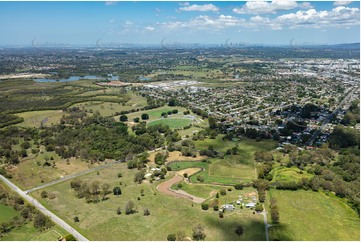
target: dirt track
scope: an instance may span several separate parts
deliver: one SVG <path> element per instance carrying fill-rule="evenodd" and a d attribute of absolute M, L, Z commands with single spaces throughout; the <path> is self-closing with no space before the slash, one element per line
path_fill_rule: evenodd
<path fill-rule="evenodd" d="M 167 195 L 168 195 L 179 198 L 185 198 L 191 200 L 196 203 L 201 203 L 205 201 L 205 199 L 198 197 L 192 195 L 185 192 L 181 190 L 173 190 L 170 188 L 172 185 L 181 181 L 184 179 L 183 176 L 176 174 L 174 177 L 169 180 L 162 183 L 157 186 L 157 190 Z"/>

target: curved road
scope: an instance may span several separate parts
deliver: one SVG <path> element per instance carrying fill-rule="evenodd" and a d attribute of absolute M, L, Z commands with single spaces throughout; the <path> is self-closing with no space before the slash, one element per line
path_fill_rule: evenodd
<path fill-rule="evenodd" d="M 79 241 L 88 241 L 88 239 L 87 239 L 72 227 L 64 221 L 47 209 L 35 199 L 27 194 L 6 178 L 4 176 L 0 175 L 0 180 L 4 181 L 7 185 L 17 193 L 23 198 L 43 213 L 47 216 L 51 218 L 54 222 L 73 235 Z"/>

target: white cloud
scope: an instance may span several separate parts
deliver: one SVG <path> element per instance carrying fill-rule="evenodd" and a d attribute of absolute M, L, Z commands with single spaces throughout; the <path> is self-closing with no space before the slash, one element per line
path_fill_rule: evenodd
<path fill-rule="evenodd" d="M 353 2 L 354 1 L 336 1 L 332 4 L 335 6 L 345 6 Z"/>
<path fill-rule="evenodd" d="M 216 31 L 230 27 L 234 27 L 239 26 L 243 23 L 245 23 L 245 19 L 237 18 L 232 16 L 226 15 L 221 15 L 217 17 L 213 18 L 206 15 L 201 15 L 199 16 L 194 18 L 188 21 L 184 21 L 168 22 L 161 23 L 162 27 L 163 28 L 171 30 L 174 30 L 182 28 L 190 28 L 194 30 L 212 30 Z"/>
<path fill-rule="evenodd" d="M 110 6 L 118 4 L 117 3 L 117 1 L 106 1 L 105 4 L 106 6 Z"/>
<path fill-rule="evenodd" d="M 299 6 L 298 5 L 296 1 L 290 0 L 273 0 L 272 2 L 262 1 L 249 1 L 244 5 L 240 8 L 235 8 L 234 7 L 233 12 L 239 14 L 253 14 L 270 13 L 275 14 L 277 11 L 282 10 L 290 10 L 295 8 Z"/>
<path fill-rule="evenodd" d="M 219 10 L 219 8 L 212 4 L 196 5 L 198 4 L 189 5 L 189 4 L 187 5 L 182 7 L 177 10 L 182 11 L 200 11 L 204 12 L 209 11 L 218 12 Z"/>
<path fill-rule="evenodd" d="M 200 30 L 219 31 L 228 28 L 235 28 L 236 31 L 243 29 L 251 29 L 255 30 L 266 29 L 270 29 L 277 30 L 281 29 L 310 28 L 317 28 L 321 29 L 332 28 L 348 28 L 352 26 L 356 26 L 360 24 L 360 10 L 357 8 L 352 8 L 340 6 L 328 11 L 318 11 L 314 9 L 300 10 L 294 13 L 284 14 L 274 18 L 263 17 L 258 15 L 252 17 L 248 20 L 228 15 L 220 15 L 217 17 L 211 17 L 204 14 L 186 21 L 174 21 L 157 23 L 161 28 L 171 30 L 185 29 Z"/>
<path fill-rule="evenodd" d="M 275 20 L 275 22 L 281 24 L 290 28 L 298 28 L 302 27 L 307 28 L 313 28 L 336 27 L 348 27 L 352 26 L 359 25 L 360 13 L 359 8 L 351 8 L 340 6 L 335 8 L 330 11 L 318 11 L 314 9 L 310 9 L 306 11 L 297 11 L 296 13 L 292 13 L 279 16 Z"/>
<path fill-rule="evenodd" d="M 301 4 L 299 4 L 299 7 L 303 9 L 308 9 L 313 8 L 312 4 L 309 2 L 304 2 Z"/>
<path fill-rule="evenodd" d="M 151 26 L 147 26 L 145 29 L 148 31 L 154 31 L 155 29 L 155 28 Z"/>

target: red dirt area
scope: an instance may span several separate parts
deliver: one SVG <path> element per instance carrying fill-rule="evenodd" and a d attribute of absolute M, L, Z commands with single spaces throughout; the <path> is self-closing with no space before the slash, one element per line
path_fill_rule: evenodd
<path fill-rule="evenodd" d="M 173 190 L 169 188 L 172 186 L 172 185 L 181 181 L 184 179 L 183 177 L 179 175 L 175 175 L 174 177 L 169 180 L 162 183 L 157 186 L 157 190 L 167 195 L 179 198 L 183 198 L 191 200 L 195 202 L 196 203 L 202 203 L 205 199 L 194 196 L 187 193 L 181 190 Z"/>

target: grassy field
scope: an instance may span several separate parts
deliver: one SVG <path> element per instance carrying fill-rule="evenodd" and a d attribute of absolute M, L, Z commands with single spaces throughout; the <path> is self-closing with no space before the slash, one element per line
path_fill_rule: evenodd
<path fill-rule="evenodd" d="M 252 153 L 252 156 L 254 152 L 258 151 L 267 150 L 271 150 L 277 147 L 277 143 L 275 141 L 271 140 L 264 140 L 257 142 L 256 140 L 245 138 L 239 141 L 235 141 L 223 140 L 221 139 L 225 136 L 223 135 L 219 135 L 214 139 L 210 139 L 208 138 L 203 140 L 195 141 L 196 148 L 201 150 L 202 149 L 208 149 L 209 146 L 212 145 L 214 149 L 221 152 L 225 152 L 228 149 L 232 148 L 236 145 L 238 145 L 240 150 L 240 152 L 239 153 L 243 155 Z M 252 157 L 248 155 L 247 159 Z"/>
<path fill-rule="evenodd" d="M 148 125 L 148 126 L 152 126 L 160 124 L 168 125 L 171 129 L 180 128 L 182 128 L 189 125 L 191 122 L 191 120 L 190 119 L 180 118 L 164 118 L 166 119 L 161 119 L 149 122 Z"/>
<path fill-rule="evenodd" d="M 360 237 L 360 222 L 359 215 L 340 199 L 331 194 L 328 196 L 322 192 L 304 191 L 291 191 L 269 190 L 269 197 L 275 197 L 278 202 L 280 217 L 280 224 L 270 228 L 270 239 L 275 240 L 355 240 L 359 241 Z"/>
<path fill-rule="evenodd" d="M 203 198 L 207 199 L 208 198 L 211 196 L 215 195 L 215 194 L 220 188 L 220 186 L 203 185 L 199 184 L 190 184 L 183 181 L 183 182 L 179 183 L 183 186 L 182 187 L 178 187 L 178 184 L 173 184 L 171 188 L 174 190 L 182 190 L 192 195 Z"/>
<path fill-rule="evenodd" d="M 69 233 L 57 225 L 54 226 L 49 229 L 44 231 L 40 231 L 35 228 L 34 227 L 32 222 L 30 222 L 18 228 L 13 229 L 7 233 L 3 233 L 1 239 L 3 241 L 27 241 L 31 240 L 52 241 L 56 241 L 60 236 L 64 236 Z M 18 212 L 10 206 L 6 206 L 0 203 L 0 224 L 4 222 L 9 222 L 12 218 L 16 216 L 20 216 L 19 212 Z M 14 196 L 14 192 L 6 185 L 2 182 L 0 182 L 0 189 L 5 191 Z"/>
<path fill-rule="evenodd" d="M 17 124 L 17 126 L 32 127 L 40 127 L 41 122 L 46 120 L 47 121 L 42 124 L 45 126 L 50 126 L 53 124 L 59 124 L 62 117 L 64 113 L 60 110 L 47 110 L 43 111 L 33 111 L 29 112 L 17 113 L 16 115 L 21 117 L 24 118 L 24 122 Z"/>
<path fill-rule="evenodd" d="M 254 159 L 254 152 L 261 150 L 272 150 L 277 144 L 273 141 L 267 140 L 258 142 L 250 139 L 244 139 L 240 141 L 236 141 L 222 140 L 222 134 L 213 139 L 206 139 L 202 141 L 195 141 L 196 149 L 207 149 L 211 144 L 214 149 L 220 152 L 224 152 L 228 149 L 232 148 L 237 145 L 239 150 L 239 155 L 229 155 L 224 157 L 224 159 L 215 158 L 209 159 L 210 163 L 188 162 L 182 162 L 172 163 L 171 166 L 173 170 L 178 170 L 193 167 L 199 167 L 205 169 L 203 171 L 196 175 L 195 175 L 190 178 L 193 183 L 198 183 L 197 178 L 198 175 L 204 176 L 204 183 L 223 184 L 229 184 L 233 185 L 244 182 L 250 182 L 256 178 Z"/>
<path fill-rule="evenodd" d="M 242 182 L 247 182 L 251 180 L 249 178 L 248 180 L 249 175 L 248 174 L 246 178 L 240 177 L 236 175 L 232 176 L 222 176 L 218 174 L 217 169 L 213 170 L 213 174 L 210 174 L 210 166 L 212 166 L 214 160 L 219 161 L 215 159 L 211 159 L 211 163 L 203 162 L 176 162 L 169 164 L 173 171 L 174 170 L 182 170 L 188 168 L 198 167 L 203 169 L 205 170 L 201 172 L 194 175 L 190 177 L 191 182 L 196 183 L 201 183 L 196 179 L 199 175 L 204 177 L 204 182 L 202 183 L 219 184 L 228 184 L 233 185 L 238 184 Z M 254 171 L 251 167 L 250 170 L 250 175 L 254 177 Z M 236 174 L 238 170 L 233 169 L 233 174 Z M 220 164 L 219 162 L 218 165 Z"/>
<path fill-rule="evenodd" d="M 178 110 L 178 114 L 169 115 L 168 118 L 184 118 L 183 111 L 187 110 L 186 109 L 182 107 L 171 107 L 166 106 L 162 107 L 153 109 L 136 112 L 128 114 L 128 120 L 131 121 L 135 118 L 138 117 L 140 118 L 143 113 L 147 113 L 149 116 L 149 120 L 145 120 L 148 122 L 149 122 L 160 119 L 163 112 L 167 112 L 176 109 Z"/>
<path fill-rule="evenodd" d="M 13 229 L 11 232 L 4 234 L 2 238 L 1 239 L 5 241 L 56 241 L 60 238 L 58 237 L 63 237 L 67 235 L 68 233 L 60 227 L 56 225 L 53 227 L 49 229 L 44 231 L 40 231 L 35 228 L 34 229 L 33 223 L 30 222 L 18 228 Z"/>
<path fill-rule="evenodd" d="M 74 192 L 70 188 L 70 181 L 69 181 L 46 188 L 44 190 L 58 194 L 55 199 L 42 199 L 40 195 L 42 191 L 37 191 L 31 194 L 39 199 L 43 204 L 81 232 L 91 240 L 166 240 L 168 233 L 176 233 L 181 230 L 185 232 L 187 236 L 191 237 L 192 232 L 192 228 L 196 223 L 200 223 L 204 225 L 208 240 L 264 240 L 264 226 L 262 220 L 262 216 L 245 210 L 240 213 L 236 212 L 231 214 L 227 214 L 222 220 L 218 216 L 218 212 L 208 211 L 202 211 L 200 205 L 193 204 L 190 200 L 171 197 L 164 195 L 155 189 L 159 182 L 151 183 L 145 182 L 138 184 L 134 183 L 133 178 L 137 170 L 130 170 L 126 168 L 126 164 L 118 164 L 102 170 L 99 175 L 92 173 L 80 178 L 85 181 L 97 181 L 109 183 L 112 188 L 121 182 L 122 195 L 118 197 L 110 194 L 108 199 L 95 204 L 87 204 L 84 199 L 79 199 L 75 197 Z M 125 215 L 124 210 L 125 204 L 130 200 L 134 201 L 139 212 L 132 215 Z M 238 223 L 243 224 L 245 231 L 244 235 L 240 238 L 233 232 L 233 228 Z M 150 211 L 150 216 L 143 216 L 143 209 L 147 207 Z M 119 205 L 123 213 L 120 215 L 116 215 L 116 210 Z M 79 224 L 73 221 L 74 216 L 78 216 L 80 220 Z M 144 189 L 145 196 L 140 196 L 140 189 Z M 116 177 L 119 172 L 123 174 L 122 178 Z M 141 198 L 139 201 L 137 197 Z"/>
<path fill-rule="evenodd" d="M 76 104 L 71 107 L 75 107 L 84 108 L 89 114 L 92 110 L 92 114 L 98 111 L 102 116 L 114 116 L 116 112 L 127 111 L 135 108 L 136 107 L 125 105 L 123 106 L 122 104 L 118 103 L 111 102 L 93 101 L 88 101 L 90 102 L 85 102 Z"/>
<path fill-rule="evenodd" d="M 287 168 L 285 167 L 278 167 L 274 169 L 269 173 L 273 176 L 272 182 L 283 181 L 294 181 L 296 182 L 301 181 L 302 178 L 310 179 L 313 175 L 308 173 L 305 171 L 303 171 L 296 167 Z"/>
<path fill-rule="evenodd" d="M 10 220 L 14 217 L 18 215 L 19 215 L 18 212 L 11 207 L 10 206 L 6 206 L 2 204 L 0 204 L 0 224 L 4 222 L 6 222 Z"/>
<path fill-rule="evenodd" d="M 41 183 L 46 183 L 60 178 L 63 176 L 75 173 L 89 169 L 89 164 L 79 159 L 73 158 L 69 159 L 69 166 L 66 161 L 63 159 L 54 152 L 47 152 L 45 151 L 41 154 L 35 155 L 31 154 L 29 157 L 22 159 L 20 163 L 9 173 L 13 176 L 12 181 L 13 182 L 23 189 L 29 189 L 36 186 L 41 185 Z M 55 167 L 42 165 L 47 158 L 49 159 L 53 156 L 54 160 L 48 160 L 51 164 L 55 161 Z"/>

